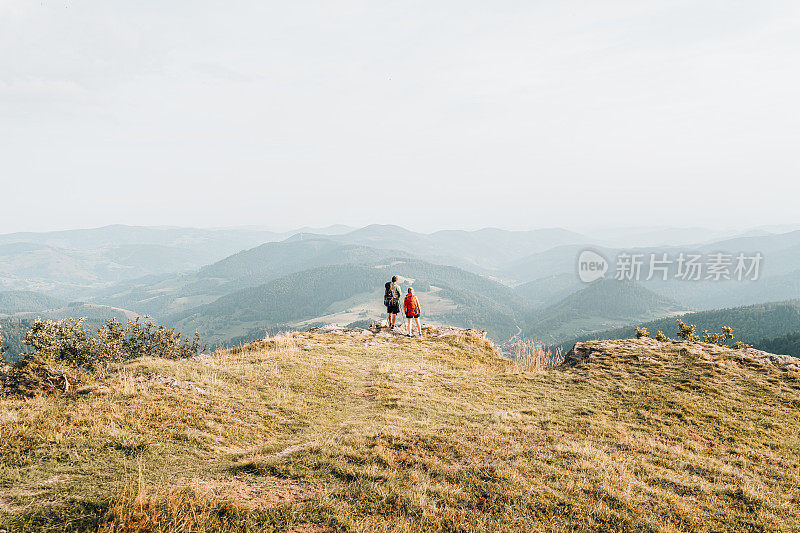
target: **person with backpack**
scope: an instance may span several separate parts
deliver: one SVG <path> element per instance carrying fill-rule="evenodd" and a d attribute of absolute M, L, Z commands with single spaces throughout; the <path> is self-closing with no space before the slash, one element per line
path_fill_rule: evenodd
<path fill-rule="evenodd" d="M 401 295 L 400 290 L 397 284 L 397 276 L 393 276 L 391 281 L 385 284 L 384 304 L 387 308 L 389 329 L 394 329 L 397 315 L 400 312 L 399 305 Z"/>
<path fill-rule="evenodd" d="M 404 300 L 404 308 L 408 326 L 408 337 L 412 336 L 412 323 L 411 321 L 413 318 L 416 323 L 419 336 L 422 336 L 421 326 L 419 319 L 421 312 L 421 307 L 417 298 L 413 292 L 413 288 L 408 287 L 408 292 Z"/>

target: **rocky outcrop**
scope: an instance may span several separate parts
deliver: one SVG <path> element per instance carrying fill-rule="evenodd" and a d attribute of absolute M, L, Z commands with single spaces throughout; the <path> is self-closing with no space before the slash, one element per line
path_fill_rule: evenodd
<path fill-rule="evenodd" d="M 611 356 L 629 356 L 641 361 L 646 360 L 655 362 L 662 358 L 676 354 L 689 355 L 708 360 L 730 360 L 744 365 L 753 366 L 774 367 L 784 371 L 800 371 L 800 359 L 787 355 L 778 355 L 751 348 L 735 348 L 707 343 L 669 340 L 664 342 L 649 338 L 633 339 L 592 341 L 577 343 L 565 356 L 563 365 L 572 365 Z"/>
<path fill-rule="evenodd" d="M 382 336 L 405 335 L 406 327 L 397 326 L 393 329 L 389 328 L 386 321 L 372 323 L 367 329 L 361 328 L 351 328 L 335 325 L 327 325 L 309 328 L 307 333 L 325 333 L 338 335 L 359 336 Z M 467 333 L 478 337 L 482 339 L 486 339 L 487 331 L 460 328 L 451 326 L 434 326 L 423 324 L 423 333 L 425 336 L 438 337 L 442 337 Z"/>

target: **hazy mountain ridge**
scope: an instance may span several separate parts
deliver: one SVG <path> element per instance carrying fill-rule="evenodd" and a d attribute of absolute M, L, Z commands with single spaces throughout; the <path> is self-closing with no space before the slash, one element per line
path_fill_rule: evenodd
<path fill-rule="evenodd" d="M 559 302 L 537 311 L 536 320 L 526 325 L 526 331 L 529 336 L 540 341 L 548 342 L 575 335 L 582 329 L 586 331 L 594 331 L 619 325 L 687 312 L 687 308 L 679 303 L 664 297 L 634 282 L 611 280 L 598 280 L 567 296 Z"/>
<path fill-rule="evenodd" d="M 488 329 L 496 339 L 517 333 L 520 314 L 527 310 L 526 303 L 509 288 L 501 284 L 451 266 L 437 265 L 417 260 L 397 259 L 391 265 L 381 264 L 364 265 L 356 264 L 329 265 L 291 274 L 262 285 L 240 290 L 197 308 L 167 318 L 184 331 L 197 330 L 215 340 L 242 336 L 252 329 L 262 336 L 265 329 L 288 329 L 295 323 L 314 319 L 327 314 L 340 302 L 358 309 L 357 316 L 363 319 L 379 319 L 385 316 L 382 300 L 384 284 L 395 274 L 414 279 L 426 315 L 426 320 L 441 321 L 448 320 L 455 325 Z M 428 305 L 433 298 L 452 302 L 452 308 L 443 303 L 441 311 L 431 313 Z M 435 293 L 430 292 L 430 285 L 435 287 Z"/>
<path fill-rule="evenodd" d="M 408 253 L 397 250 L 377 249 L 361 245 L 343 245 L 329 239 L 306 239 L 301 241 L 286 241 L 275 243 L 267 243 L 252 249 L 243 251 L 200 269 L 197 275 L 201 278 L 219 278 L 234 281 L 242 285 L 256 285 L 294 272 L 327 265 L 354 263 L 371 263 L 399 257 L 409 257 Z"/>
<path fill-rule="evenodd" d="M 112 225 L 99 228 L 45 232 L 33 232 L 0 234 L 0 288 L 39 291 L 69 299 L 88 299 L 95 292 L 113 284 L 150 275 L 193 271 L 241 251 L 268 242 L 282 240 L 296 233 L 243 228 L 209 229 Z M 332 227 L 318 230 L 332 234 L 350 228 Z"/>
<path fill-rule="evenodd" d="M 399 226 L 374 224 L 343 234 L 329 237 L 340 242 L 387 249 L 398 249 L 432 262 L 446 264 L 482 273 L 496 271 L 507 262 L 560 244 L 585 242 L 591 239 L 574 232 L 559 228 L 555 228 L 525 231 L 514 231 L 489 228 L 474 231 L 458 230 L 443 230 L 427 234 L 410 231 Z M 293 236 L 293 238 L 318 238 L 318 235 Z"/>
<path fill-rule="evenodd" d="M 138 312 L 161 318 L 180 313 L 190 308 L 209 303 L 222 296 L 265 283 L 277 278 L 316 267 L 348 263 L 355 264 L 389 261 L 397 257 L 409 257 L 405 252 L 373 249 L 365 246 L 347 245 L 321 238 L 298 241 L 291 240 L 264 244 L 255 248 L 243 251 L 205 267 L 194 273 L 143 279 L 138 282 L 125 282 L 98 295 L 93 301 L 132 309 Z"/>
<path fill-rule="evenodd" d="M 580 281 L 574 273 L 563 273 L 536 279 L 513 287 L 516 292 L 536 307 L 545 307 L 559 301 L 573 293 L 578 291 L 586 286 Z"/>
<path fill-rule="evenodd" d="M 20 290 L 35 290 L 70 299 L 83 298 L 94 289 L 124 280 L 149 275 L 195 270 L 209 259 L 209 255 L 204 252 L 188 249 L 149 244 L 129 244 L 90 250 L 70 250 L 44 244 L 26 243 L 0 244 L 0 286 Z"/>
<path fill-rule="evenodd" d="M 264 230 L 228 228 L 224 229 L 207 229 L 180 227 L 155 227 L 122 225 L 118 224 L 97 228 L 43 232 L 28 232 L 5 234 L 0 234 L 0 244 L 25 242 L 43 244 L 66 249 L 87 250 L 132 244 L 138 245 L 147 244 L 179 248 L 202 249 L 210 250 L 215 254 L 229 255 L 243 248 L 250 247 L 263 242 L 285 238 L 285 234 Z"/>
<path fill-rule="evenodd" d="M 18 234 L 0 236 L 0 269 L 0 283 L 103 306 L 114 316 L 119 312 L 151 315 L 161 320 L 182 317 L 189 310 L 204 309 L 233 293 L 246 305 L 242 292 L 292 274 L 330 265 L 379 265 L 416 256 L 422 263 L 411 262 L 392 273 L 429 282 L 426 275 L 412 272 L 411 265 L 427 263 L 438 269 L 427 277 L 444 277 L 445 267 L 456 269 L 461 284 L 441 282 L 433 292 L 424 294 L 432 303 L 434 313 L 455 320 L 451 309 L 458 308 L 458 324 L 490 330 L 495 339 L 518 332 L 555 342 L 579 333 L 643 321 L 692 308 L 709 309 L 800 297 L 800 278 L 794 265 L 800 263 L 800 230 L 779 235 L 760 232 L 691 247 L 702 253 L 728 248 L 765 251 L 763 278 L 757 282 L 655 280 L 639 284 L 649 292 L 595 294 L 579 281 L 575 272 L 577 255 L 586 248 L 596 250 L 611 260 L 624 249 L 602 247 L 580 234 L 556 228 L 531 231 L 511 231 L 488 228 L 474 231 L 446 230 L 425 234 L 397 226 L 376 224 L 353 230 L 343 227 L 296 233 L 280 241 L 261 243 L 202 266 L 195 247 L 213 251 L 221 240 L 230 239 L 224 246 L 237 247 L 249 240 L 282 238 L 287 235 L 254 228 L 203 230 L 188 228 L 142 228 L 119 226 L 45 234 Z M 343 298 L 317 309 L 318 316 L 293 316 L 292 321 L 301 328 L 317 319 L 363 321 L 381 316 L 381 279 L 367 292 L 345 294 Z M 122 243 L 108 248 L 62 250 L 53 245 L 57 244 L 79 247 L 104 246 L 116 238 Z M 495 281 L 529 280 L 510 290 Z M 657 253 L 653 247 L 626 250 L 640 254 Z M 661 247 L 657 252 L 678 254 L 683 248 Z M 215 316 L 216 331 L 223 331 L 224 316 Z M 87 306 L 83 311 L 95 316 L 103 308 Z M 479 292 L 490 274 L 492 290 Z M 2 277 L 3 267 L 17 277 Z M 62 317 L 68 308 L 62 305 L 56 315 Z M 685 238 L 691 237 L 691 231 L 678 231 Z M 628 312 L 617 313 L 619 307 L 628 307 Z M 41 243 L 21 242 L 29 237 Z M 300 298 L 301 290 L 289 297 Z M 474 278 L 463 277 L 468 270 Z"/>

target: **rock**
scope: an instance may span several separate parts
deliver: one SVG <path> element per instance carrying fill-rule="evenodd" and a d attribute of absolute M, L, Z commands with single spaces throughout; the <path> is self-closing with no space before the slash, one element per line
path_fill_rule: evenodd
<path fill-rule="evenodd" d="M 776 366 L 783 370 L 787 371 L 793 368 L 800 367 L 800 359 L 787 355 L 783 355 L 773 354 L 752 348 L 744 348 L 735 352 L 745 360 L 765 366 Z"/>
<path fill-rule="evenodd" d="M 585 343 L 576 343 L 570 351 L 565 356 L 563 364 L 566 365 L 574 365 L 588 358 L 591 353 L 591 347 Z"/>
<path fill-rule="evenodd" d="M 708 361 L 718 358 L 731 360 L 750 365 L 777 367 L 782 370 L 786 371 L 800 368 L 800 359 L 787 355 L 778 355 L 751 348 L 736 349 L 731 347 L 711 345 L 703 343 L 681 343 L 671 345 L 673 349 L 678 348 L 678 353 L 684 356 L 691 356 L 701 358 Z M 612 355 L 631 348 L 643 348 L 652 349 L 654 354 L 661 354 L 664 347 L 669 345 L 650 338 L 610 340 L 602 341 L 591 341 L 576 343 L 564 358 L 563 365 L 572 365 L 606 355 Z M 637 361 L 658 362 L 654 358 L 637 355 Z"/>

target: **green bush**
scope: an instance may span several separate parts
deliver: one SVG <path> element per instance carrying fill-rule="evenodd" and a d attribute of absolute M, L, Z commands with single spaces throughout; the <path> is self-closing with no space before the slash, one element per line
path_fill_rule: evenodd
<path fill-rule="evenodd" d="M 106 334 L 112 339 L 120 338 L 123 353 L 125 359 L 147 356 L 161 357 L 171 359 L 177 359 L 190 357 L 201 352 L 199 333 L 195 332 L 192 342 L 182 339 L 180 333 L 173 328 L 169 329 L 162 325 L 156 325 L 147 317 L 143 321 L 137 317 L 135 321 L 129 321 L 127 327 L 123 329 L 107 329 Z M 113 322 L 109 321 L 104 327 L 107 328 Z"/>
<path fill-rule="evenodd" d="M 149 356 L 176 359 L 189 357 L 202 352 L 198 333 L 191 342 L 182 338 L 179 332 L 154 323 L 148 317 L 128 322 L 124 327 L 117 319 L 112 319 L 103 324 L 94 335 L 84 328 L 85 318 L 56 320 L 36 320 L 25 335 L 24 344 L 32 348 L 32 352 L 26 354 L 12 366 L 3 377 L 3 388 L 7 392 L 29 395 L 41 391 L 57 391 L 68 392 L 73 385 L 92 373 L 103 369 L 109 364 L 140 357 Z"/>

